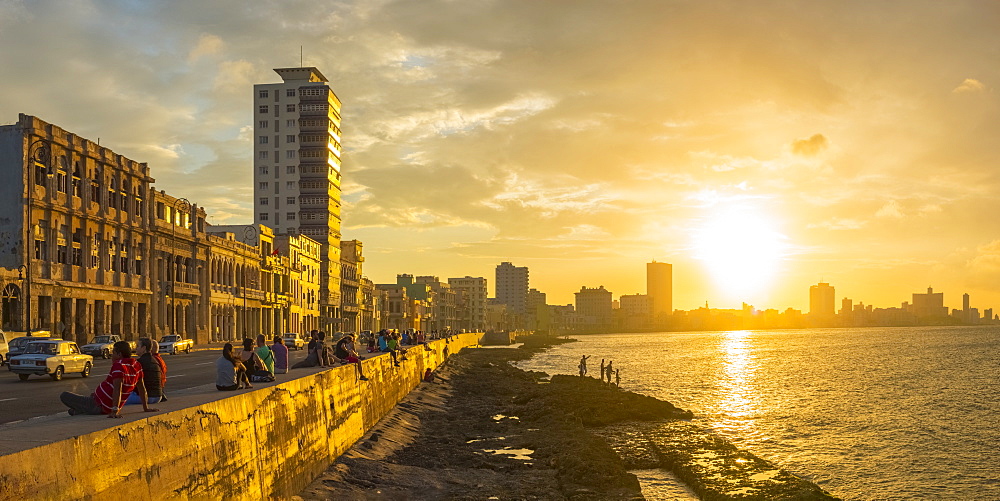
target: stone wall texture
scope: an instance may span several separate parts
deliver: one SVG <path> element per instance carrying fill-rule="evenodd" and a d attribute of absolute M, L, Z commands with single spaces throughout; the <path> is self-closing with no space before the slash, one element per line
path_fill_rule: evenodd
<path fill-rule="evenodd" d="M 216 499 L 239 500 L 284 499 L 298 493 L 368 431 L 420 382 L 425 368 L 436 368 L 451 354 L 480 343 L 481 334 L 459 334 L 449 341 L 430 341 L 431 352 L 419 347 L 408 350 L 408 361 L 395 368 L 387 355 L 364 361 L 367 382 L 357 382 L 355 366 L 346 365 L 268 387 L 237 394 L 195 407 L 154 414 L 150 417 L 0 457 L 0 499 L 67 500 L 166 499 Z"/>

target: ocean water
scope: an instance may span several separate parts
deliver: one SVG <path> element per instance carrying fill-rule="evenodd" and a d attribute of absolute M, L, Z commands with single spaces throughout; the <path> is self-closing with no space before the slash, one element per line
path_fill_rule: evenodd
<path fill-rule="evenodd" d="M 965 327 L 878 328 L 623 334 L 578 336 L 579 342 L 557 346 L 517 365 L 554 374 L 576 374 L 580 355 L 590 355 L 588 369 L 591 376 L 597 376 L 602 359 L 612 360 L 621 373 L 622 388 L 661 398 L 695 413 L 697 421 L 717 431 L 738 446 L 763 457 L 845 499 L 1000 499 L 1000 334 L 1000 326 Z"/>

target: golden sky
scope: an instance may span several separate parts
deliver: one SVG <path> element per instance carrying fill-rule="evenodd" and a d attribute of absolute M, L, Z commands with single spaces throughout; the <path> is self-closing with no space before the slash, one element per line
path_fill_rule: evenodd
<path fill-rule="evenodd" d="M 252 84 L 279 81 L 272 68 L 298 65 L 301 45 L 306 65 L 320 67 L 344 104 L 344 236 L 365 242 L 366 274 L 377 282 L 393 282 L 396 274 L 491 277 L 502 259 L 531 268 L 531 285 L 547 293 L 551 304 L 568 304 L 579 287 L 603 285 L 618 295 L 645 292 L 644 264 L 652 259 L 674 263 L 676 308 L 704 305 L 808 308 L 808 286 L 822 280 L 837 287 L 837 297 L 894 307 L 931 285 L 955 308 L 968 291 L 976 308 L 1000 307 L 1000 236 L 997 151 L 1000 68 L 1000 3 L 951 1 L 834 2 L 596 1 L 296 1 L 56 2 L 0 1 L 0 63 L 4 77 L 0 122 L 13 123 L 18 112 L 31 113 L 151 166 L 157 187 L 207 207 L 217 225 L 249 222 L 252 215 Z"/>

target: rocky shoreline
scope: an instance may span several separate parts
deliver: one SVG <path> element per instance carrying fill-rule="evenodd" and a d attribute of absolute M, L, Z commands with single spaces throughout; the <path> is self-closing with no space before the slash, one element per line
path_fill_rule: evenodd
<path fill-rule="evenodd" d="M 559 340 L 535 337 L 518 349 L 468 349 L 453 357 L 440 369 L 441 380 L 422 384 L 350 450 L 300 494 L 301 499 L 363 499 L 638 500 L 643 498 L 637 478 L 627 470 L 659 468 L 671 471 L 703 499 L 835 499 L 820 488 L 734 446 L 689 421 L 691 413 L 654 398 L 608 387 L 594 378 L 554 376 L 517 369 L 509 362 L 522 360 Z"/>

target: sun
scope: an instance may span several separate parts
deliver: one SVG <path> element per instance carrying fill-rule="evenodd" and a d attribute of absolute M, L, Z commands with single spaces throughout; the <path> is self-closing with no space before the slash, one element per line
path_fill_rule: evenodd
<path fill-rule="evenodd" d="M 787 252 L 787 238 L 777 230 L 777 224 L 754 209 L 745 207 L 734 207 L 715 211 L 693 234 L 693 245 L 694 257 L 702 261 L 719 288 L 729 297 L 747 300 L 766 294 L 770 289 L 780 266 Z"/>

